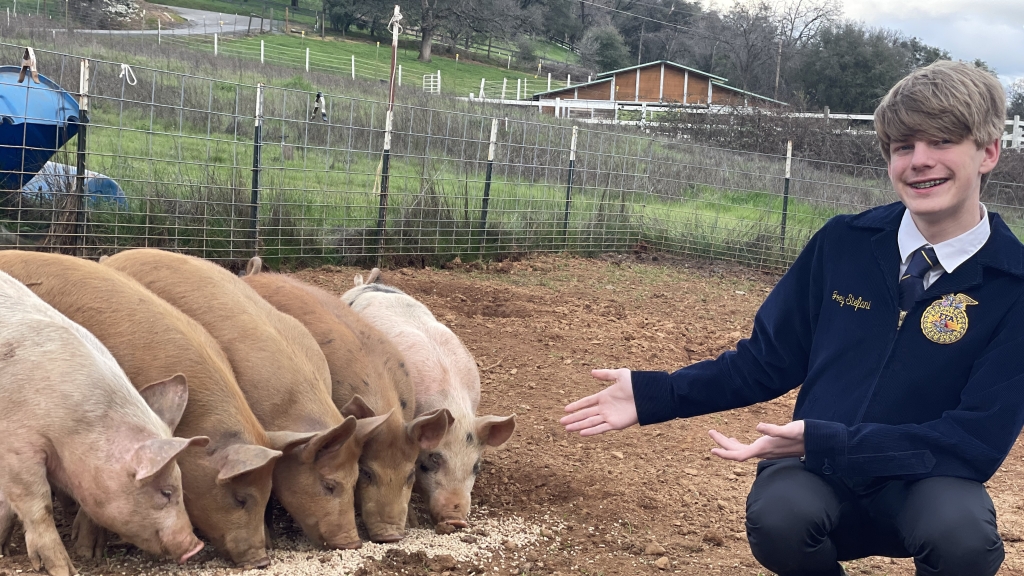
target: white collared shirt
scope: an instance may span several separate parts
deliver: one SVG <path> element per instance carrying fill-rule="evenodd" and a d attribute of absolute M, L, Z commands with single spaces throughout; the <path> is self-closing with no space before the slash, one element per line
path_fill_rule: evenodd
<path fill-rule="evenodd" d="M 944 273 L 951 273 L 964 262 L 976 253 L 987 241 L 990 235 L 990 225 L 985 205 L 981 204 L 982 217 L 980 222 L 970 230 L 956 237 L 934 245 L 929 244 L 915 224 L 909 210 L 905 210 L 898 232 L 898 241 L 901 258 L 900 277 L 902 277 L 909 264 L 913 252 L 925 245 L 931 246 L 935 252 L 940 264 L 928 272 L 922 280 L 925 290 Z"/>

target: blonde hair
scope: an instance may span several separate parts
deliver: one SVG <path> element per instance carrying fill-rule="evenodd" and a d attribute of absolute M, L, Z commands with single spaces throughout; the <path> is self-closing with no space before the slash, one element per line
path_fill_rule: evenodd
<path fill-rule="evenodd" d="M 887 163 L 891 160 L 890 146 L 893 141 L 901 141 L 917 137 L 952 140 L 959 143 L 971 138 L 980 149 L 1003 136 L 1006 111 L 1006 97 L 1002 86 L 993 75 L 971 64 L 951 61 L 937 61 L 931 65 L 915 70 L 898 82 L 881 101 L 874 113 L 874 124 L 881 151 Z M 984 174 L 982 184 L 987 181 L 988 174 Z"/>

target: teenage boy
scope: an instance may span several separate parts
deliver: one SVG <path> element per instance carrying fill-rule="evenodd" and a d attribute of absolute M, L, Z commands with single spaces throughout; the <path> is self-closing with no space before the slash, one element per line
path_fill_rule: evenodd
<path fill-rule="evenodd" d="M 988 213 L 979 194 L 998 160 L 1005 115 L 1005 94 L 995 77 L 964 63 L 939 62 L 911 73 L 892 88 L 875 111 L 875 127 L 893 186 L 901 202 L 831 219 L 814 236 L 756 313 L 752 336 L 714 360 L 702 361 L 673 373 L 595 369 L 593 377 L 613 383 L 603 391 L 566 406 L 565 428 L 585 435 L 737 408 L 776 398 L 802 384 L 790 424 L 759 424 L 760 438 L 747 445 L 711 430 L 715 456 L 738 461 L 761 457 L 747 502 L 746 531 L 754 557 L 768 569 L 783 576 L 844 574 L 840 561 L 870 556 L 913 557 L 919 575 L 994 575 L 1005 557 L 993 506 L 983 484 L 1000 467 L 1024 424 L 1024 248 L 998 214 Z"/>

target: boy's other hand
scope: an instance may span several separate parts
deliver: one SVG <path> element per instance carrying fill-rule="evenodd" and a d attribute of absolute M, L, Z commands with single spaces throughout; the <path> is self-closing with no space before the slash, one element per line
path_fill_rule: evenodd
<path fill-rule="evenodd" d="M 610 386 L 595 394 L 581 399 L 566 406 L 565 411 L 571 413 L 559 420 L 569 432 L 579 431 L 582 436 L 596 435 L 612 430 L 619 430 L 638 423 L 638 418 L 633 393 L 630 369 L 598 369 L 591 372 L 592 376 L 599 380 L 613 382 Z"/>
<path fill-rule="evenodd" d="M 805 451 L 804 442 L 804 420 L 790 422 L 781 426 L 772 424 L 760 423 L 755 429 L 763 435 L 749 445 L 741 443 L 737 439 L 728 437 L 714 430 L 709 430 L 709 436 L 720 446 L 711 450 L 712 454 L 727 460 L 740 461 L 745 461 L 751 458 L 774 459 L 799 456 L 803 456 Z"/>

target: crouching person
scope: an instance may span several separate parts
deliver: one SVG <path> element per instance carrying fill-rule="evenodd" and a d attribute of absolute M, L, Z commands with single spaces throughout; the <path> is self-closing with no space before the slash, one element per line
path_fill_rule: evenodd
<path fill-rule="evenodd" d="M 992 576 L 1005 558 L 993 504 L 983 485 L 1006 458 L 1024 422 L 1024 247 L 1001 218 L 980 203 L 980 192 L 998 161 L 1005 114 L 1005 94 L 995 77 L 964 63 L 938 62 L 904 77 L 884 98 L 875 113 L 877 135 L 899 203 L 833 218 L 815 235 L 757 312 L 751 337 L 714 360 L 702 361 L 673 373 L 620 370 L 594 370 L 594 377 L 613 383 L 605 390 L 566 406 L 565 429 L 586 435 L 742 407 L 775 398 L 802 384 L 790 424 L 759 424 L 760 438 L 748 445 L 711 430 L 715 455 L 733 461 L 761 458 L 747 503 L 746 532 L 754 557 L 780 576 L 842 575 L 841 561 L 870 556 L 913 557 L 918 575 Z"/>

